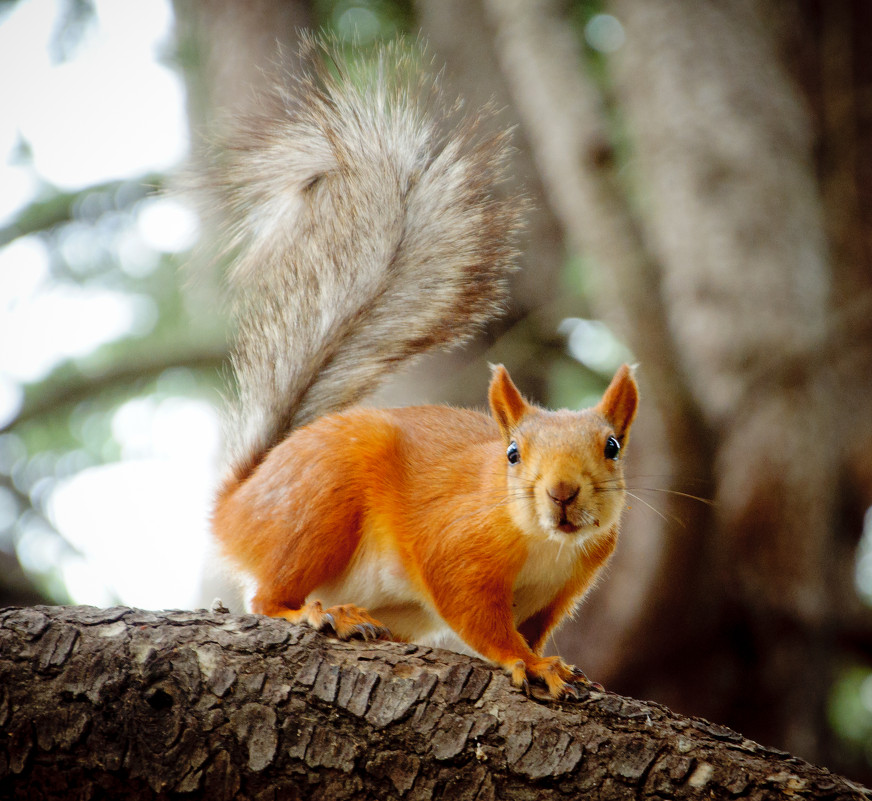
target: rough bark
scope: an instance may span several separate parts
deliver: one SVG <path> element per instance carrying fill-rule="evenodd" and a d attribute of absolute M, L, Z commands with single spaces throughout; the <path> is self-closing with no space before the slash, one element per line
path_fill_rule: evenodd
<path fill-rule="evenodd" d="M 559 703 L 536 701 L 511 688 L 506 677 L 482 661 L 452 653 L 399 643 L 340 642 L 281 620 L 208 611 L 155 613 L 126 608 L 36 607 L 0 610 L 0 797 L 14 799 L 180 798 L 477 799 L 767 798 L 777 794 L 797 798 L 856 799 L 872 797 L 870 791 L 779 751 L 757 745 L 729 729 L 700 720 L 679 717 L 663 707 L 603 692 L 583 691 L 581 699 Z"/>

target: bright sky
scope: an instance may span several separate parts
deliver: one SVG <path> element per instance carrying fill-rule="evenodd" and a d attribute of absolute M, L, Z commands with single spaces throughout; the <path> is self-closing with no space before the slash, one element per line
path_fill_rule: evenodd
<path fill-rule="evenodd" d="M 21 136 L 32 145 L 39 175 L 62 188 L 70 189 L 173 165 L 184 155 L 186 146 L 184 92 L 176 73 L 155 61 L 172 30 L 172 12 L 169 0 L 96 0 L 97 26 L 88 29 L 70 61 L 54 65 L 49 50 L 62 3 L 51 0 L 24 0 L 16 4 L 0 26 L 0 73 L 20 79 L 0 82 L 0 107 L 5 110 L 0 122 L 0 149 L 6 154 Z M 4 205 L 0 211 L 7 212 L 16 187 L 24 187 L 27 180 L 6 167 L 0 180 L 4 188 Z"/>
<path fill-rule="evenodd" d="M 173 20 L 170 0 L 96 0 L 97 18 L 66 62 L 54 64 L 49 50 L 63 3 L 50 0 L 21 0 L 0 18 L 0 100 L 0 226 L 39 193 L 42 182 L 69 189 L 170 168 L 183 158 L 188 144 L 183 87 L 178 76 L 158 61 L 172 31 Z M 38 569 L 59 565 L 75 602 L 105 604 L 115 600 L 148 608 L 189 607 L 196 603 L 206 534 L 206 512 L 214 479 L 219 438 L 216 412 L 208 404 L 188 398 L 130 400 L 113 415 L 112 430 L 123 454 L 120 462 L 75 473 L 51 490 L 46 506 L 52 522 L 82 555 L 71 554 L 37 526 L 24 527 L 17 546 L 22 563 Z M 0 420 L 9 419 L 20 401 L 20 384 L 39 379 L 67 358 L 85 355 L 101 344 L 130 333 L 147 332 L 156 319 L 152 300 L 116 291 L 60 286 L 50 279 L 47 246 L 36 237 L 26 237 L 0 251 Z M 147 271 L 156 263 L 157 253 L 185 250 L 196 232 L 189 213 L 170 200 L 154 200 L 144 204 L 134 226 L 117 245 L 124 270 Z M 86 260 L 95 256 L 90 234 L 70 225 L 61 244 L 68 258 Z M 23 140 L 33 150 L 35 171 L 15 158 Z"/>

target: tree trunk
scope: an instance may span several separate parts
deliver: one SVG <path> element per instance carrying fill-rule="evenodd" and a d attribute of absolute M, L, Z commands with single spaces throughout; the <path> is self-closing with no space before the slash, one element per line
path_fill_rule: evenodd
<path fill-rule="evenodd" d="M 645 216 L 649 240 L 662 265 L 662 301 L 693 396 L 715 437 L 712 453 L 719 515 L 704 559 L 692 565 L 686 578 L 667 567 L 660 586 L 682 587 L 672 611 L 697 605 L 710 611 L 687 629 L 701 674 L 720 675 L 724 684 L 717 702 L 737 726 L 753 725 L 758 734 L 804 754 L 827 754 L 826 700 L 833 678 L 830 588 L 836 579 L 833 549 L 839 452 L 826 433 L 833 430 L 832 379 L 825 353 L 831 325 L 829 260 L 812 156 L 812 121 L 778 54 L 776 35 L 760 13 L 768 4 L 744 0 L 688 6 L 672 0 L 614 3 L 629 40 L 617 63 L 617 96 L 633 130 L 638 172 L 654 198 Z M 638 686 L 639 667 L 655 661 L 664 692 L 675 671 L 675 660 L 663 646 L 666 618 L 643 622 L 632 685 Z M 711 683 L 687 682 L 689 707 L 711 715 Z M 749 692 L 743 673 L 747 671 L 764 678 Z"/>
<path fill-rule="evenodd" d="M 675 715 L 663 707 L 586 689 L 578 700 L 555 703 L 526 698 L 501 672 L 477 659 L 424 647 L 390 642 L 340 642 L 281 620 L 215 611 L 156 613 L 124 608 L 34 607 L 0 611 L 0 797 L 12 799 L 181 798 L 194 794 L 211 799 L 529 799 L 734 798 L 760 799 L 782 794 L 795 798 L 859 799 L 872 797 L 869 791 L 782 752 L 763 747 L 724 727 Z"/>
<path fill-rule="evenodd" d="M 594 642 L 603 674 L 630 694 L 649 694 L 684 711 L 707 715 L 816 759 L 844 759 L 827 721 L 827 700 L 848 648 L 868 653 L 869 612 L 858 603 L 852 572 L 864 492 L 869 503 L 869 285 L 856 263 L 865 231 L 848 221 L 863 218 L 853 157 L 860 147 L 838 148 L 863 109 L 841 101 L 850 93 L 825 70 L 820 131 L 783 56 L 784 32 L 809 29 L 794 7 L 751 0 L 683 4 L 677 0 L 614 0 L 608 6 L 623 26 L 626 42 L 607 62 L 607 81 L 594 81 L 560 5 L 550 0 L 486 0 L 517 109 L 539 160 L 543 181 L 571 241 L 599 267 L 603 315 L 616 318 L 639 359 L 644 401 L 628 484 L 685 490 L 680 477 L 699 481 L 691 491 L 717 501 L 713 510 L 655 503 L 663 518 L 630 516 L 623 540 L 642 538 L 650 547 L 624 551 L 584 618 L 617 609 L 610 645 L 600 636 Z M 826 4 L 825 37 L 834 52 L 832 29 L 859 15 L 842 4 Z M 833 290 L 850 283 L 853 302 L 845 314 L 836 313 Z M 842 48 L 834 63 L 850 76 L 850 49 Z M 579 644 L 564 639 L 564 653 L 578 654 Z M 842 198 L 837 215 L 825 199 Z M 816 147 L 830 159 L 817 165 Z M 660 420 L 645 417 L 656 407 Z"/>

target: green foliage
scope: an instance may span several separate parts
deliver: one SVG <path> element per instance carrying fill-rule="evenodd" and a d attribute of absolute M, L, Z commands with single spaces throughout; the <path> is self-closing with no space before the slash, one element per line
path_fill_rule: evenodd
<path fill-rule="evenodd" d="M 414 31 L 414 13 L 410 2 L 401 0 L 314 0 L 315 11 L 320 27 L 335 32 L 341 39 L 363 43 L 392 38 L 398 34 L 408 34 Z"/>
<path fill-rule="evenodd" d="M 829 708 L 829 718 L 831 726 L 841 741 L 846 753 L 850 754 L 856 759 L 863 759 L 868 763 L 872 763 L 872 673 L 867 666 L 852 665 L 844 668 L 831 689 Z"/>
<path fill-rule="evenodd" d="M 217 403 L 217 385 L 225 351 L 224 316 L 215 313 L 217 290 L 212 286 L 184 281 L 180 273 L 180 256 L 158 251 L 143 243 L 137 231 L 141 218 L 158 199 L 153 188 L 164 181 L 161 175 L 148 175 L 139 180 L 125 180 L 65 193 L 45 186 L 39 197 L 0 231 L 0 243 L 10 244 L 24 236 L 39 237 L 50 253 L 49 272 L 38 291 L 48 293 L 69 289 L 84 294 L 108 291 L 131 302 L 134 318 L 130 332 L 96 347 L 92 352 L 60 361 L 48 374 L 22 387 L 23 397 L 19 413 L 4 425 L 3 448 L 6 458 L 0 460 L 0 484 L 5 486 L 18 507 L 17 523 L 0 531 L 0 545 L 29 536 L 50 537 L 51 523 L 46 504 L 52 486 L 81 470 L 120 459 L 121 448 L 113 433 L 112 418 L 124 402 L 138 396 L 166 397 L 169 392 L 191 397 L 206 397 Z M 57 601 L 69 601 L 59 570 L 42 570 L 32 577 L 42 592 Z M 66 333 L 59 326 L 77 324 L 68 318 L 52 325 L 52 335 L 62 341 Z M 57 557 L 71 550 L 59 541 Z"/>

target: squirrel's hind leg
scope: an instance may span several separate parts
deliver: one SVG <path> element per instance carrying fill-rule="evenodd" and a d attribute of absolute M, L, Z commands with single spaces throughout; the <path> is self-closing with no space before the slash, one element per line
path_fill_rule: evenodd
<path fill-rule="evenodd" d="M 362 608 L 351 604 L 338 605 L 324 609 L 320 601 L 312 601 L 294 609 L 275 601 L 261 599 L 256 596 L 251 604 L 254 612 L 270 616 L 283 618 L 293 623 L 305 623 L 319 631 L 332 630 L 338 639 L 345 640 L 357 637 L 367 640 L 384 639 L 393 639 L 389 629 Z"/>

